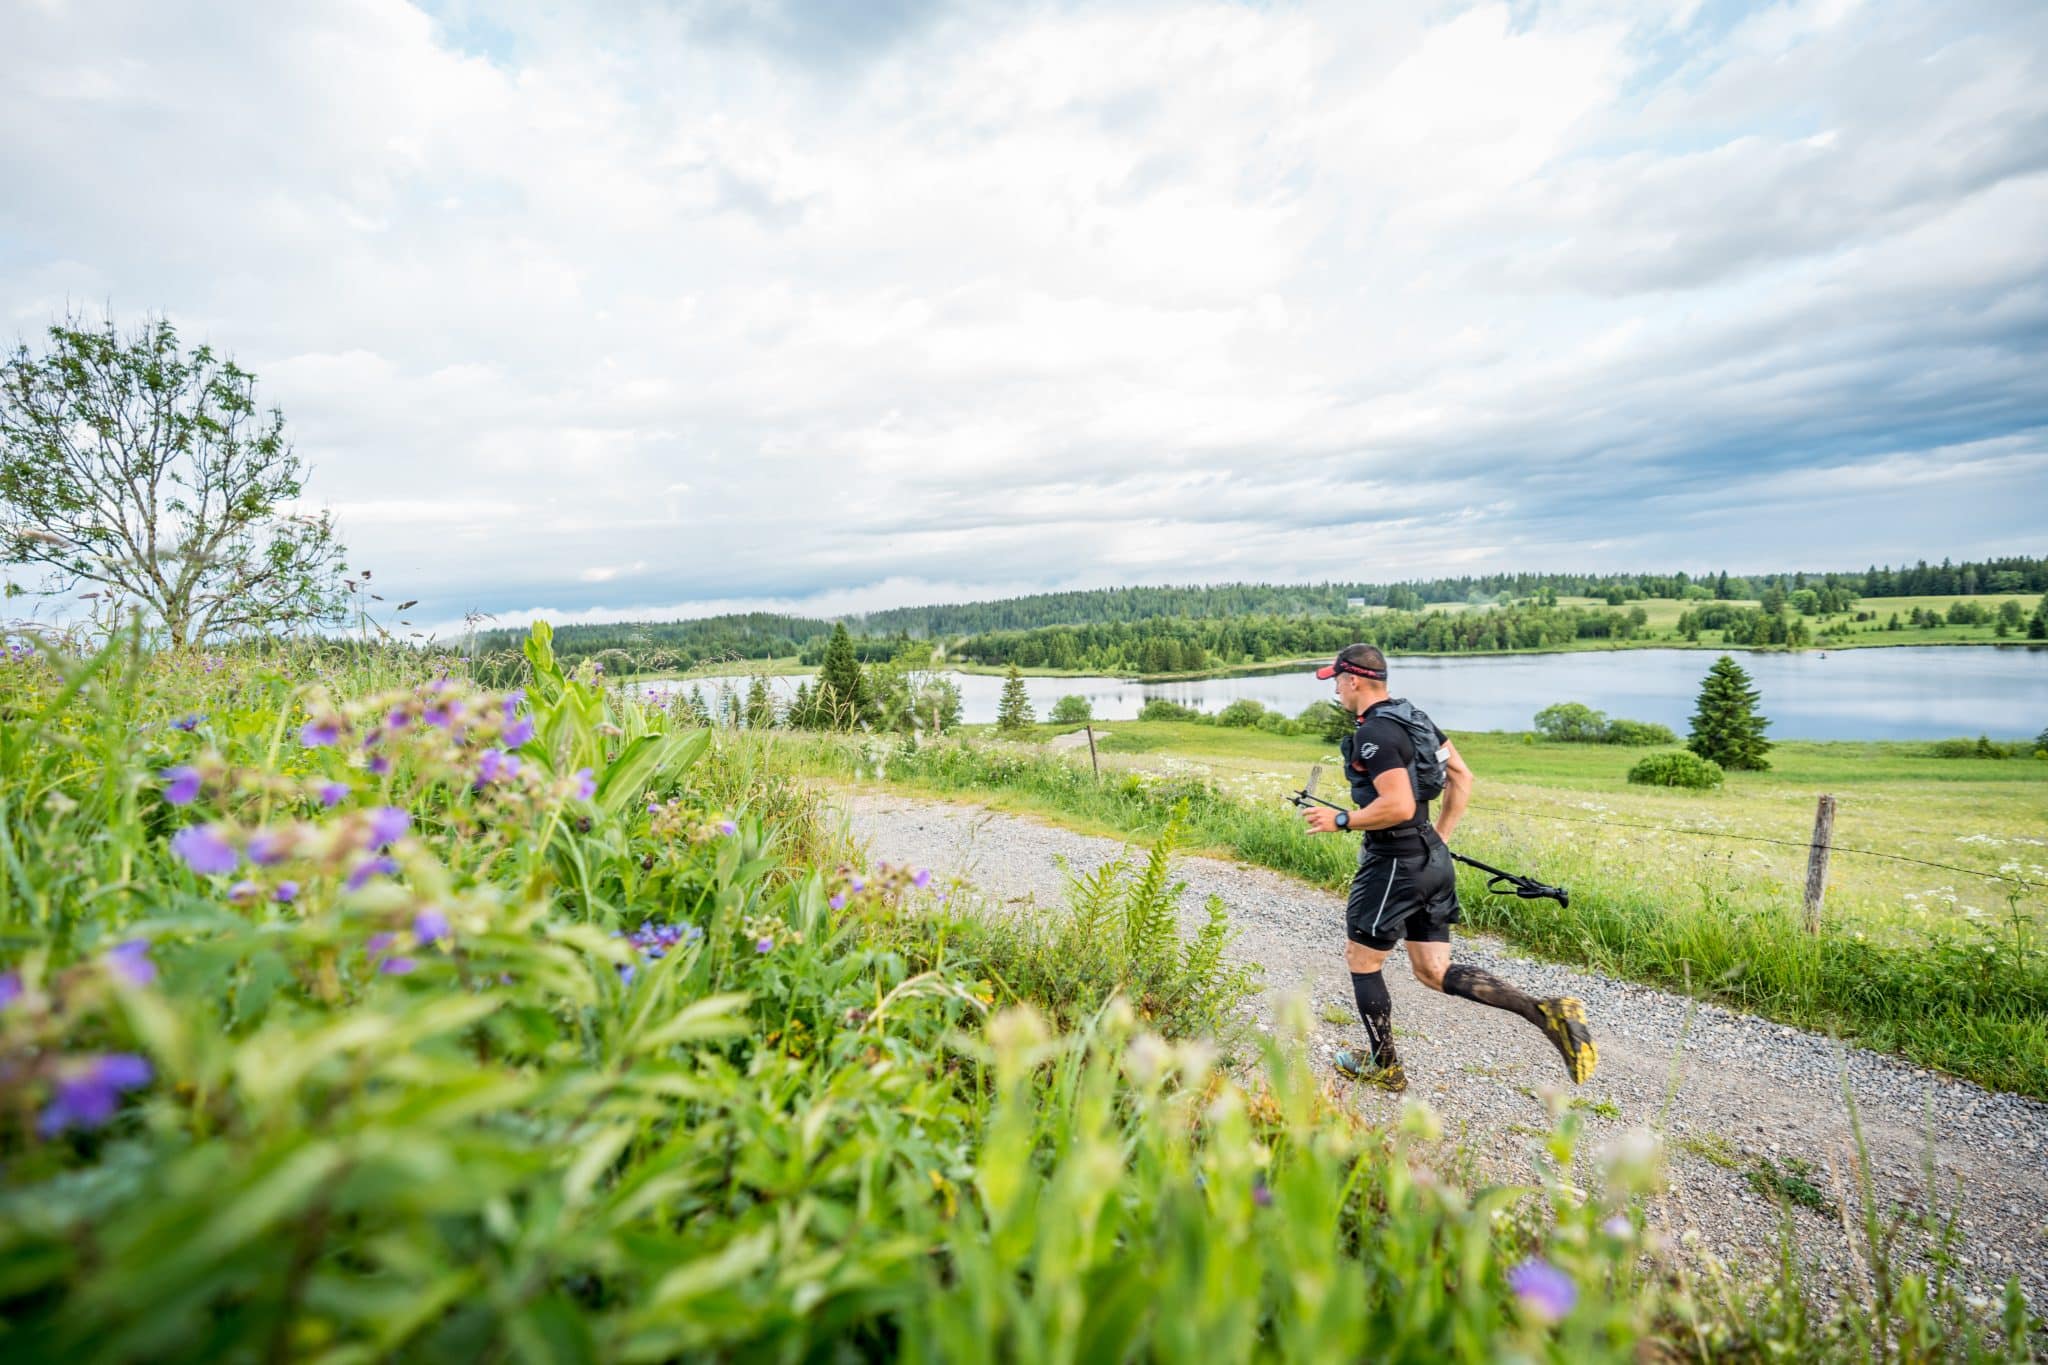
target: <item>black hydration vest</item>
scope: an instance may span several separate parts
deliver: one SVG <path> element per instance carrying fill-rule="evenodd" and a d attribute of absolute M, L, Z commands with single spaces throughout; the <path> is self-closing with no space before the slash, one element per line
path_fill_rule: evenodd
<path fill-rule="evenodd" d="M 1412 756 L 1407 766 L 1417 806 L 1417 819 L 1427 821 L 1426 806 L 1441 795 L 1447 777 L 1446 737 L 1427 715 L 1406 700 L 1396 698 L 1370 709 L 1371 718 L 1386 718 L 1400 727 L 1409 739 Z M 1354 760 L 1359 732 L 1358 728 L 1340 744 L 1355 805 L 1367 806 L 1378 794 L 1362 769 L 1362 761 Z"/>

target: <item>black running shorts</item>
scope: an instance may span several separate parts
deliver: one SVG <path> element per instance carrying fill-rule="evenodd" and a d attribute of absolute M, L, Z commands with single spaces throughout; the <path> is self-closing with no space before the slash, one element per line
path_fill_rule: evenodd
<path fill-rule="evenodd" d="M 1450 926 L 1461 919 L 1455 888 L 1454 866 L 1446 845 L 1433 832 L 1386 848 L 1365 842 L 1347 903 L 1346 922 L 1348 939 L 1378 950 L 1391 950 L 1402 938 L 1412 942 L 1449 942 Z"/>

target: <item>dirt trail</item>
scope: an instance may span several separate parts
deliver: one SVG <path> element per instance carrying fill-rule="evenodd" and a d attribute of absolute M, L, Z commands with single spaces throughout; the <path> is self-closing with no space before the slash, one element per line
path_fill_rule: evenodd
<path fill-rule="evenodd" d="M 1930 1134 L 1941 1207 L 1960 1206 L 1966 1277 L 1972 1291 L 1992 1296 L 2016 1273 L 2034 1306 L 2048 1305 L 2048 1106 L 1932 1074 L 1899 1060 L 1662 992 L 1526 958 L 1495 938 L 1460 934 L 1453 959 L 1486 967 L 1540 996 L 1574 994 L 1585 1001 L 1600 1049 L 1600 1071 L 1576 1093 L 1594 1146 L 1641 1124 L 1667 1131 L 1671 1184 L 1659 1210 L 1676 1238 L 1697 1231 L 1700 1249 L 1762 1272 L 1776 1244 L 1778 1205 L 1758 1188 L 1753 1174 L 1767 1161 L 1779 1172 L 1809 1171 L 1821 1201 L 1846 1204 L 1854 1150 L 1843 1079 L 1856 1097 L 1880 1203 L 1925 1210 Z M 1510 1015 L 1422 989 L 1398 952 L 1386 968 L 1411 1086 L 1475 1152 L 1489 1179 L 1526 1179 L 1536 1134 L 1548 1126 L 1542 1090 L 1569 1087 L 1556 1054 L 1537 1032 Z M 1078 875 L 1123 852 L 1124 845 L 1011 814 L 882 792 L 852 790 L 838 798 L 855 837 L 874 859 L 919 864 L 972 883 L 984 897 L 1020 912 L 1064 900 L 1065 863 Z M 1210 858 L 1177 859 L 1175 875 L 1188 883 L 1181 910 L 1189 926 L 1210 894 L 1221 896 L 1239 933 L 1234 953 L 1265 968 L 1264 1028 L 1283 993 L 1306 987 L 1313 999 L 1315 1060 L 1327 1070 L 1333 1051 L 1363 1043 L 1341 954 L 1341 902 L 1336 895 L 1284 874 Z M 1830 1283 L 1850 1264 L 1840 1218 L 1794 1207 L 1801 1250 Z M 1392 1117 L 1400 1101 L 1371 1088 L 1336 1082 L 1350 1104 L 1374 1118 Z"/>

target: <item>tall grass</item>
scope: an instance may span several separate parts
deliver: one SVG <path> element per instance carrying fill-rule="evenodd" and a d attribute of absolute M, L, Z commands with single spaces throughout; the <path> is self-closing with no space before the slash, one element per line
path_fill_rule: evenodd
<path fill-rule="evenodd" d="M 892 1359 L 1640 1359 L 1652 1355 L 1856 1358 L 1873 1340 L 1973 1358 L 2024 1358 L 2024 1316 L 1999 1341 L 1949 1284 L 1908 1277 L 1897 1300 L 1814 1318 L 1780 1296 L 1714 1295 L 1666 1256 L 1639 1211 L 1656 1175 L 1654 1147 L 1583 1158 L 1567 1111 L 1527 1185 L 1468 1193 L 1441 1173 L 1456 1162 L 1423 1105 L 1383 1132 L 1330 1110 L 1293 1036 L 1270 1039 L 1253 1085 L 1222 1075 L 1204 1039 L 1162 1037 L 1126 992 L 1180 1032 L 1233 998 L 1214 932 L 1186 943 L 1165 930 L 1166 861 L 1080 896 L 1048 945 L 1121 937 L 1069 974 L 1059 952 L 1021 951 L 929 898 L 913 873 L 842 866 L 814 798 L 773 745 L 670 725 L 556 667 L 543 629 L 530 642 L 525 700 L 381 659 L 281 668 L 124 652 L 18 661 L 0 676 L 0 1314 L 9 1361 Z"/>
<path fill-rule="evenodd" d="M 1804 933 L 1791 906 L 1749 897 L 1707 862 L 1672 872 L 1670 881 L 1618 884 L 1598 877 L 1567 844 L 1460 834 L 1458 850 L 1501 866 L 1539 868 L 1544 879 L 1571 885 L 1571 906 L 1490 895 L 1481 876 L 1462 869 L 1460 895 L 1470 927 L 1491 930 L 1546 956 L 1669 988 L 1799 1025 L 1830 1030 L 1997 1089 L 2048 1099 L 2048 953 L 2025 913 L 1939 931 L 1910 946 L 1871 941 L 1852 924 L 1828 923 L 1817 933 Z M 940 792 L 1003 792 L 1117 831 L 1157 831 L 1183 809 L 1188 840 L 1337 890 L 1355 871 L 1356 839 L 1309 835 L 1291 807 L 1247 805 L 1198 777 L 1108 771 L 1097 781 L 1082 764 L 1012 746 L 969 743 L 860 748 L 812 742 L 804 761 L 844 773 L 865 771 Z"/>

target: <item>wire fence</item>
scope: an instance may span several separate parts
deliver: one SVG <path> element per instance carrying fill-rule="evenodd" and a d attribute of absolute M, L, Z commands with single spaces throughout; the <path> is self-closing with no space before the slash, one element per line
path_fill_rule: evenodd
<path fill-rule="evenodd" d="M 1731 841 L 1765 844 L 1798 849 L 1810 849 L 1811 841 L 1780 838 L 1682 826 L 1564 815 L 1488 805 L 1474 802 L 1467 807 L 1471 810 L 1529 819 L 1593 825 L 1608 828 L 1626 828 Z M 1847 854 L 1933 868 L 2024 888 L 2033 885 L 2017 873 L 1978 869 L 1886 851 L 1830 844 L 1830 851 L 1835 854 Z"/>
<path fill-rule="evenodd" d="M 1467 806 L 1470 811 L 1524 819 L 1622 829 L 1807 850 L 1813 846 L 1810 839 L 1786 838 L 1688 826 L 1562 814 L 1475 802 Z M 1973 868 L 1901 853 L 1829 843 L 1830 852 L 1934 869 L 1989 881 L 2028 895 L 2043 888 L 2041 883 L 2017 872 Z M 1288 777 L 1263 766 L 1207 756 L 1190 765 L 1238 771 L 1250 776 L 1271 777 L 1284 782 Z"/>

